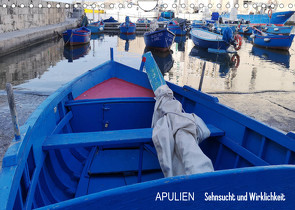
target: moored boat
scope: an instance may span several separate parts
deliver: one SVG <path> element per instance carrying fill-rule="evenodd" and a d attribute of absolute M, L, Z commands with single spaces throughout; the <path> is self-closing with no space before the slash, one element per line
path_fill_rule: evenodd
<path fill-rule="evenodd" d="M 257 28 L 266 33 L 268 33 L 282 35 L 289 35 L 291 32 L 293 28 L 293 26 L 279 26 L 272 25 L 268 25 L 264 26 L 261 26 Z"/>
<path fill-rule="evenodd" d="M 252 26 L 251 26 L 248 24 L 239 24 L 237 27 L 237 31 L 239 34 L 250 35 L 253 33 L 253 29 Z"/>
<path fill-rule="evenodd" d="M 131 22 L 130 21 L 128 16 L 126 16 L 125 22 L 120 24 L 119 28 L 121 33 L 129 35 L 132 34 L 134 34 L 136 30 L 136 24 Z"/>
<path fill-rule="evenodd" d="M 82 28 L 71 29 L 64 32 L 63 33 L 63 39 L 65 43 L 65 45 L 79 45 L 88 43 L 90 40 L 91 35 L 91 31 L 85 27 L 80 27 Z"/>
<path fill-rule="evenodd" d="M 273 14 L 271 10 L 269 10 L 268 13 L 264 14 L 239 14 L 237 15 L 237 19 L 246 21 L 250 21 L 250 24 L 267 24 L 284 25 L 287 21 L 294 13 L 295 11 L 291 11 L 275 12 Z M 221 15 L 222 18 L 226 18 L 225 19 L 230 17 L 230 14 L 228 13 L 226 14 Z"/>
<path fill-rule="evenodd" d="M 148 208 L 152 206 L 159 208 L 183 209 L 204 207 L 217 209 L 224 208 L 230 209 L 245 208 L 294 209 L 294 202 L 291 198 L 295 197 L 294 187 L 295 159 L 295 133 L 285 134 L 242 114 L 219 103 L 217 98 L 187 86 L 181 87 L 167 82 L 176 99 L 181 102 L 185 112 L 197 114 L 203 119 L 210 131 L 210 136 L 200 144 L 202 150 L 212 161 L 215 171 L 190 175 L 163 178 L 163 176 L 152 140 L 153 131 L 151 124 L 155 101 L 151 85 L 145 73 L 119 63 L 113 59 L 91 70 L 64 86 L 46 99 L 21 128 L 21 140 L 14 139 L 4 158 L 0 175 L 0 200 L 2 209 L 30 209 L 34 208 L 49 209 L 95 209 L 102 208 L 117 209 Z M 189 201 L 187 193 L 182 196 L 183 202 L 172 202 L 161 196 L 160 192 L 175 192 L 174 196 L 186 192 L 191 192 Z M 214 196 L 225 195 L 231 202 L 213 202 Z M 251 197 L 242 201 L 237 200 L 236 195 L 244 195 L 251 192 Z M 269 199 L 255 201 L 261 195 Z M 150 63 L 155 61 L 145 60 Z"/>
<path fill-rule="evenodd" d="M 94 33 L 100 33 L 104 31 L 105 24 L 103 20 L 95 22 L 94 22 L 87 25 L 87 28 L 91 31 L 92 35 Z"/>
<path fill-rule="evenodd" d="M 176 35 L 167 29 L 161 29 L 163 30 L 158 30 L 150 32 L 146 32 L 144 35 L 144 40 L 147 47 L 152 48 L 163 51 L 165 51 L 169 50 L 174 40 L 175 36 Z"/>
<path fill-rule="evenodd" d="M 180 23 L 175 20 L 171 20 L 167 25 L 167 28 L 177 36 L 182 36 L 186 35 L 187 32 L 185 23 L 184 22 Z M 184 21 L 186 21 L 185 19 Z"/>
<path fill-rule="evenodd" d="M 105 22 L 112 23 L 119 22 L 116 20 L 111 16 L 110 18 L 102 20 Z"/>
<path fill-rule="evenodd" d="M 291 46 L 294 38 L 294 34 L 288 35 L 282 35 L 268 34 L 261 31 L 255 28 L 255 33 L 252 35 L 251 36 L 253 43 L 253 44 L 258 46 L 272 49 L 285 50 L 289 50 L 289 49 Z"/>
<path fill-rule="evenodd" d="M 233 36 L 233 31 L 229 28 L 224 29 L 223 35 L 211 32 L 207 30 L 197 28 L 192 30 L 191 29 L 190 35 L 191 33 L 191 38 L 194 43 L 196 46 L 210 50 L 213 50 L 217 52 L 227 52 L 227 51 L 230 46 L 230 45 L 234 45 L 236 50 L 239 50 L 242 44 L 242 38 L 238 35 Z"/>

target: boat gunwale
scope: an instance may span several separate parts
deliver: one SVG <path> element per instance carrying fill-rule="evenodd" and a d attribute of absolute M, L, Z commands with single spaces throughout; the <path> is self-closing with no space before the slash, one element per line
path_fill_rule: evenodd
<path fill-rule="evenodd" d="M 119 196 L 123 194 L 145 190 L 153 189 L 154 188 L 161 189 L 161 187 L 172 184 L 178 184 L 183 182 L 187 182 L 195 180 L 202 179 L 218 177 L 226 177 L 233 174 L 237 177 L 246 173 L 246 174 L 265 173 L 270 172 L 283 171 L 287 173 L 291 171 L 295 171 L 295 165 L 271 165 L 269 166 L 255 166 L 251 167 L 230 169 L 224 170 L 220 170 L 212 172 L 198 173 L 200 174 L 185 175 L 163 178 L 145 182 L 114 188 L 107 190 L 86 195 L 76 198 L 68 200 L 54 204 L 52 204 L 39 208 L 39 210 L 58 209 L 65 208 L 69 208 L 72 206 L 79 205 L 79 204 L 95 202 L 99 199 L 102 199 L 106 197 L 114 197 Z M 155 197 L 155 195 L 152 196 Z"/>
<path fill-rule="evenodd" d="M 218 34 L 202 29 L 198 28 L 195 28 L 191 30 L 190 33 L 193 37 L 199 39 L 211 42 L 222 42 L 226 43 L 222 38 L 222 36 Z M 198 30 L 212 34 L 217 36 L 222 39 L 219 40 L 217 39 L 209 39 L 202 37 L 199 36 L 193 33 L 193 31 L 198 31 Z"/>

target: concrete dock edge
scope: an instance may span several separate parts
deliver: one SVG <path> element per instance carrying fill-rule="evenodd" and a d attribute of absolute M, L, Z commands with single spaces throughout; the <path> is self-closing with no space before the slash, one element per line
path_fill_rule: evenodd
<path fill-rule="evenodd" d="M 78 19 L 69 19 L 65 21 L 65 22 L 57 24 L 38 27 L 20 30 L 18 31 L 9 32 L 0 34 L 0 57 L 6 55 L 10 54 L 19 50 L 38 44 L 47 40 L 49 40 L 55 38 L 64 31 L 71 28 L 75 28 L 76 27 L 78 23 Z"/>

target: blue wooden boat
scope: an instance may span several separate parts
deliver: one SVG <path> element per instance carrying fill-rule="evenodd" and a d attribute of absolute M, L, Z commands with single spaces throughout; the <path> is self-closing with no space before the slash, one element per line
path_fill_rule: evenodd
<path fill-rule="evenodd" d="M 269 25 L 265 25 L 267 26 L 262 26 L 257 28 L 266 33 L 268 33 L 282 35 L 289 35 L 291 32 L 293 28 L 293 26 L 281 26 Z"/>
<path fill-rule="evenodd" d="M 137 23 L 143 23 L 148 24 L 146 23 L 151 23 L 151 21 L 146 18 L 139 18 L 137 21 Z"/>
<path fill-rule="evenodd" d="M 192 41 L 193 41 L 196 46 L 210 50 L 216 50 L 222 52 L 226 52 L 230 45 L 234 43 L 234 38 L 232 30 L 229 28 L 225 29 L 226 31 L 227 32 L 224 31 L 223 35 L 217 34 L 204 29 L 196 28 L 197 29 L 192 29 L 190 33 Z M 239 37 L 239 44 L 236 46 L 241 46 L 241 40 Z M 236 50 L 240 48 L 236 47 Z M 236 40 L 236 35 L 235 38 Z"/>
<path fill-rule="evenodd" d="M 171 19 L 162 18 L 164 17 L 160 17 L 156 20 L 159 22 L 169 22 L 170 20 Z"/>
<path fill-rule="evenodd" d="M 111 17 L 102 21 L 107 22 L 111 22 L 109 23 L 115 22 L 119 22 L 116 20 L 111 16 Z"/>
<path fill-rule="evenodd" d="M 89 53 L 90 49 L 90 43 L 86 43 L 88 44 L 73 46 L 64 46 L 64 50 L 63 54 L 64 56 L 68 61 L 69 62 L 73 62 L 73 60 L 76 60 L 82 57 L 83 57 Z"/>
<path fill-rule="evenodd" d="M 171 19 L 175 17 L 175 15 L 173 11 L 169 10 L 167 11 L 165 11 L 161 12 L 161 17 L 162 17 L 166 19 Z"/>
<path fill-rule="evenodd" d="M 251 26 L 248 24 L 240 24 L 237 26 L 237 30 L 239 34 L 250 35 L 253 33 L 253 29 L 252 26 Z"/>
<path fill-rule="evenodd" d="M 177 36 L 182 36 L 186 35 L 187 32 L 186 28 L 186 26 L 183 22 L 183 24 L 179 24 L 176 20 L 172 20 L 167 24 L 167 28 Z"/>
<path fill-rule="evenodd" d="M 101 21 L 94 22 L 92 23 L 87 25 L 87 28 L 91 31 L 92 35 L 94 33 L 100 33 L 104 31 L 105 24 L 103 20 Z"/>
<path fill-rule="evenodd" d="M 82 28 L 71 29 L 64 32 L 63 33 L 63 39 L 65 43 L 65 45 L 79 45 L 88 43 L 90 40 L 91 35 L 91 31 L 85 27 L 80 27 Z"/>
<path fill-rule="evenodd" d="M 256 28 L 255 33 L 256 34 L 251 35 L 253 43 L 253 44 L 258 46 L 272 49 L 285 50 L 289 50 L 292 44 L 294 36 L 294 34 L 288 35 L 281 35 L 269 34 L 259 31 Z"/>
<path fill-rule="evenodd" d="M 163 178 L 153 144 L 151 124 L 155 100 L 148 77 L 145 73 L 111 60 L 91 70 L 64 86 L 46 99 L 21 128 L 21 140 L 14 139 L 4 157 L 0 177 L 0 201 L 2 209 L 30 209 L 34 208 L 47 209 L 141 209 L 186 209 L 190 208 L 233 209 L 249 208 L 264 209 L 294 209 L 295 185 L 295 133 L 285 134 L 242 114 L 219 103 L 218 99 L 187 86 L 181 87 L 167 82 L 173 93 L 175 98 L 181 102 L 184 110 L 189 113 L 194 113 L 203 119 L 211 132 L 210 136 L 200 144 L 202 151 L 211 159 L 215 171 L 199 174 Z M 177 197 L 175 202 L 168 201 L 167 192 Z M 239 201 L 236 196 L 248 194 L 247 200 Z M 231 200 L 230 202 L 222 201 L 219 195 Z"/>
<path fill-rule="evenodd" d="M 163 30 L 158 30 L 151 32 L 146 32 L 144 35 L 144 39 L 146 46 L 146 47 L 153 48 L 158 50 L 165 51 L 169 50 L 174 40 L 175 36 L 176 35 L 167 29 L 161 29 Z"/>
<path fill-rule="evenodd" d="M 204 21 L 197 20 L 193 20 L 191 24 L 191 28 L 202 28 L 207 25 L 205 24 L 207 23 L 202 22 Z"/>
<path fill-rule="evenodd" d="M 129 34 L 134 34 L 136 30 L 136 24 L 131 22 L 130 21 L 128 16 L 127 16 L 124 23 L 121 23 L 119 27 L 120 28 L 120 32 L 124 34 L 131 35 Z"/>
<path fill-rule="evenodd" d="M 214 24 L 214 32 L 216 33 L 223 34 L 226 28 L 230 28 L 234 34 L 234 31 L 235 33 L 237 27 L 235 25 L 219 24 Z"/>
<path fill-rule="evenodd" d="M 251 24 L 267 24 L 284 25 L 287 21 L 294 13 L 295 11 L 284 11 L 282 12 L 278 12 L 262 14 L 238 14 L 237 17 L 239 20 L 250 21 Z M 230 14 L 229 13 L 221 15 L 221 17 L 225 19 L 230 17 Z"/>

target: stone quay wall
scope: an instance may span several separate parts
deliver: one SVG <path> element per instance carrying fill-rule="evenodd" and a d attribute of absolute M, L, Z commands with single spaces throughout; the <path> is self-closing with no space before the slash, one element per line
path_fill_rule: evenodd
<path fill-rule="evenodd" d="M 72 11 L 71 6 L 68 8 L 66 8 L 64 3 L 52 2 L 48 1 L 48 2 L 36 0 L 0 0 L 0 33 L 9 32 L 24 29 L 49 25 L 64 22 L 67 17 L 69 17 Z M 39 4 L 42 4 L 42 8 L 39 8 Z M 48 8 L 48 4 L 50 4 L 51 8 Z M 34 5 L 31 9 L 30 4 Z M 61 5 L 58 9 L 57 4 Z"/>

